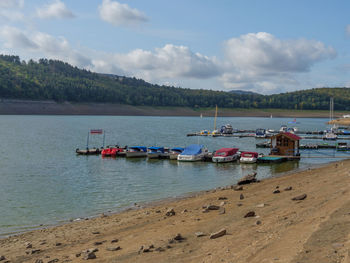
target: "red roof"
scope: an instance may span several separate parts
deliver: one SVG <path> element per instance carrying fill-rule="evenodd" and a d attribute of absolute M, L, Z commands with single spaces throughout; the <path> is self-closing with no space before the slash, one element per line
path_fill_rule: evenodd
<path fill-rule="evenodd" d="M 301 140 L 302 138 L 295 134 L 288 132 L 282 132 L 274 136 L 282 135 L 280 134 L 282 134 L 291 139 L 297 141 L 297 140 Z"/>

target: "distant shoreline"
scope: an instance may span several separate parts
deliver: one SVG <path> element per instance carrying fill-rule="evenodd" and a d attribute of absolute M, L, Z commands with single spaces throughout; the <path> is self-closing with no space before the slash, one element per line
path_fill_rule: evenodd
<path fill-rule="evenodd" d="M 68 102 L 58 103 L 54 101 L 45 101 L 0 99 L 0 115 L 98 115 L 121 116 L 194 116 L 213 117 L 215 113 L 215 108 L 200 108 L 178 107 L 162 107 L 140 106 L 106 103 L 72 103 Z M 218 113 L 218 117 L 271 117 L 269 116 L 278 117 L 305 118 L 307 117 L 316 118 L 325 118 L 329 117 L 329 111 L 313 110 L 299 110 L 277 109 L 243 109 L 219 108 Z M 349 112 L 335 112 L 335 117 L 339 117 Z"/>

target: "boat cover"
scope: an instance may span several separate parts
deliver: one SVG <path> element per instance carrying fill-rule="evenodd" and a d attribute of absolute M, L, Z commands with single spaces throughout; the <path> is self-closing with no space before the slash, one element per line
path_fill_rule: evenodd
<path fill-rule="evenodd" d="M 247 158 L 252 157 L 258 158 L 256 157 L 258 157 L 258 153 L 256 152 L 242 152 L 241 155 L 241 157 L 249 157 Z"/>
<path fill-rule="evenodd" d="M 147 147 L 143 146 L 132 146 L 128 148 L 133 149 L 137 149 L 144 152 L 147 152 Z"/>
<path fill-rule="evenodd" d="M 180 147 L 174 147 L 176 148 L 172 148 L 171 151 L 183 152 L 184 150 L 184 148 Z"/>
<path fill-rule="evenodd" d="M 164 153 L 164 147 L 156 147 L 152 146 L 152 147 L 147 148 L 153 152 L 155 152 L 159 151 Z"/>
<path fill-rule="evenodd" d="M 193 155 L 200 154 L 202 149 L 205 146 L 201 145 L 193 144 L 185 148 L 181 155 Z"/>
<path fill-rule="evenodd" d="M 214 156 L 230 156 L 236 154 L 239 149 L 237 148 L 222 148 L 216 151 Z"/>

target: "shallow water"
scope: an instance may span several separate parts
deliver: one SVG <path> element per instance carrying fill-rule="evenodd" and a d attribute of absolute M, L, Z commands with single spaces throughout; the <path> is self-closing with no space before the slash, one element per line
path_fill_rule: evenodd
<path fill-rule="evenodd" d="M 75 147 L 85 148 L 88 129 L 101 128 L 106 131 L 106 144 L 158 146 L 184 146 L 194 143 L 205 144 L 211 151 L 223 147 L 236 147 L 242 150 L 250 150 L 267 153 L 268 149 L 256 149 L 255 144 L 262 141 L 254 138 L 202 137 L 186 137 L 186 134 L 204 129 L 213 129 L 213 118 L 185 117 L 138 117 L 104 116 L 0 116 L 0 139 L 1 143 L 0 176 L 0 234 L 12 233 L 41 225 L 54 224 L 74 218 L 92 216 L 109 210 L 116 211 L 127 207 L 136 202 L 147 202 L 164 198 L 180 196 L 187 193 L 235 183 L 242 176 L 254 170 L 258 172 L 259 178 L 265 178 L 298 168 L 304 168 L 310 165 L 328 162 L 335 160 L 326 158 L 318 159 L 314 158 L 310 159 L 302 158 L 300 162 L 290 162 L 272 165 L 241 165 L 234 163 L 217 165 L 210 163 L 179 163 L 167 160 L 128 159 L 122 158 L 110 159 L 99 156 L 75 156 Z M 218 118 L 218 126 L 229 123 L 235 128 L 242 129 L 270 128 L 275 129 L 292 120 L 285 118 Z M 300 119 L 299 130 L 324 130 L 327 119 Z M 102 146 L 103 135 L 90 136 L 90 146 Z M 334 154 L 333 150 L 323 151 L 320 157 Z M 311 152 L 302 152 L 305 157 Z"/>

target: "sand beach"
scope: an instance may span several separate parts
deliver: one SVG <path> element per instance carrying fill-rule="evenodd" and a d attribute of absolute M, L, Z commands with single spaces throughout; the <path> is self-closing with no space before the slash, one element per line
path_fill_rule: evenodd
<path fill-rule="evenodd" d="M 237 187 L 232 185 L 198 193 L 188 197 L 140 207 L 136 204 L 134 209 L 111 215 L 103 214 L 96 218 L 68 223 L 58 226 L 45 228 L 0 239 L 0 262 L 45 262 L 84 262 L 88 261 L 96 262 L 270 262 L 349 262 L 350 236 L 350 160 L 346 160 L 287 174 L 280 177 L 266 179 L 259 182 Z M 291 200 L 296 197 L 302 200 Z"/>

